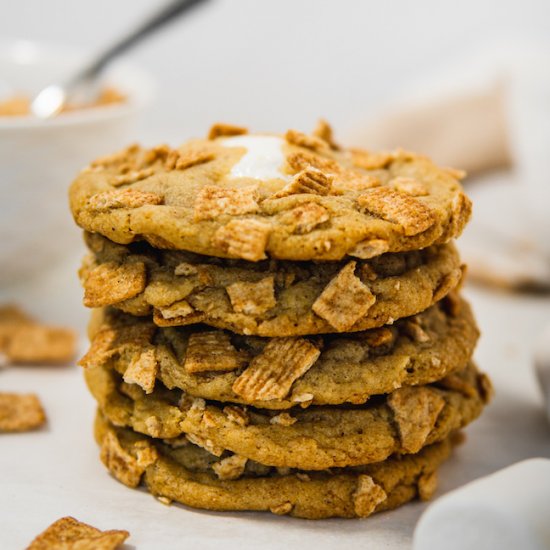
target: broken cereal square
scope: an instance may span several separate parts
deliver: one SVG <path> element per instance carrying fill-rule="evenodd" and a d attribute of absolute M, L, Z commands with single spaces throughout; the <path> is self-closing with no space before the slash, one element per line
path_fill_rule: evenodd
<path fill-rule="evenodd" d="M 46 417 L 39 398 L 33 394 L 21 394 L 0 392 L 0 432 L 20 432 L 32 430 L 42 426 L 46 421 Z"/>
<path fill-rule="evenodd" d="M 444 399 L 432 389 L 424 387 L 403 387 L 389 394 L 388 403 L 394 414 L 395 421 L 398 425 L 402 448 L 408 453 L 416 453 L 422 448 L 429 434 L 435 425 L 438 417 L 445 404 Z"/>
<path fill-rule="evenodd" d="M 291 182 L 280 191 L 273 195 L 272 198 L 278 198 L 296 194 L 311 194 L 325 196 L 330 194 L 334 177 L 332 174 L 327 174 L 316 168 L 312 167 L 308 167 L 296 174 Z"/>
<path fill-rule="evenodd" d="M 244 354 L 239 352 L 231 343 L 228 334 L 220 330 L 211 331 L 197 332 L 190 335 L 189 338 L 183 366 L 186 371 L 192 374 L 215 371 L 231 371 L 240 368 L 243 364 L 246 358 Z"/>
<path fill-rule="evenodd" d="M 256 282 L 237 282 L 230 285 L 226 289 L 230 299 L 234 311 L 238 313 L 243 313 L 247 315 L 262 315 L 276 305 L 274 280 L 274 276 L 268 276 Z"/>
<path fill-rule="evenodd" d="M 33 540 L 27 548 L 27 550 L 67 550 L 71 549 L 80 550 L 114 550 L 122 545 L 129 535 L 128 531 L 122 530 L 114 530 L 102 531 L 90 525 L 79 521 L 72 517 L 63 517 L 55 522 Z"/>
<path fill-rule="evenodd" d="M 306 339 L 289 337 L 285 338 L 272 338 L 266 345 L 261 353 L 252 360 L 250 364 L 238 378 L 233 385 L 233 391 L 248 401 L 261 400 L 282 399 L 288 394 L 293 383 L 310 369 L 320 355 L 319 349 Z"/>
<path fill-rule="evenodd" d="M 92 210 L 98 212 L 106 212 L 113 209 L 128 208 L 138 208 L 147 205 L 157 205 L 162 204 L 163 200 L 162 196 L 153 193 L 145 192 L 133 189 L 125 189 L 123 190 L 106 191 L 91 196 L 88 200 L 88 207 Z"/>
<path fill-rule="evenodd" d="M 125 262 L 121 264 L 111 261 L 100 264 L 91 270 L 84 282 L 84 306 L 94 308 L 115 304 L 134 297 L 141 293 L 145 289 L 146 283 L 146 270 L 144 262 Z"/>
<path fill-rule="evenodd" d="M 365 211 L 375 216 L 383 219 L 389 222 L 400 225 L 403 229 L 404 235 L 411 236 L 421 233 L 432 227 L 436 220 L 432 210 L 422 202 L 406 193 L 385 187 L 376 187 L 361 194 L 357 199 L 358 205 Z"/>
<path fill-rule="evenodd" d="M 229 124 L 225 123 L 215 123 L 210 129 L 208 135 L 208 139 L 211 140 L 215 139 L 219 137 L 227 137 L 245 134 L 248 133 L 247 128 L 239 126 Z"/>
<path fill-rule="evenodd" d="M 324 319 L 332 326 L 339 331 L 344 331 L 350 329 L 356 321 L 365 316 L 370 307 L 375 303 L 376 299 L 370 290 L 354 273 L 356 265 L 356 261 L 351 261 L 343 267 L 340 271 L 328 284 L 312 306 L 313 311 L 319 316 Z"/>
<path fill-rule="evenodd" d="M 271 225 L 262 222 L 250 219 L 244 220 L 233 220 L 218 229 L 213 238 L 213 244 L 220 247 L 231 257 L 240 258 L 251 261 L 257 261 L 266 258 L 265 250 L 269 236 L 271 232 Z"/>
<path fill-rule="evenodd" d="M 252 186 L 238 189 L 221 187 L 212 185 L 207 185 L 200 190 L 195 200 L 194 207 L 194 217 L 195 221 L 214 219 L 222 215 L 239 215 L 257 212 L 259 207 L 257 201 L 257 186 Z"/>

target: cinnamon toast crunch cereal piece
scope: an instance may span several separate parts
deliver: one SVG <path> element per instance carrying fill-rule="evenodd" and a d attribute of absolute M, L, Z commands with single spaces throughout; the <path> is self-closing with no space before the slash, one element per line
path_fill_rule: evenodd
<path fill-rule="evenodd" d="M 345 331 L 366 314 L 376 299 L 369 289 L 354 273 L 356 262 L 351 260 L 327 286 L 311 307 L 315 313 L 329 322 L 337 331 Z"/>
<path fill-rule="evenodd" d="M 438 416 L 445 404 L 444 400 L 431 389 L 422 387 L 413 389 L 408 387 L 397 390 L 390 395 L 388 402 L 395 415 L 395 419 L 398 425 L 403 448 L 408 452 L 414 453 L 419 451 L 425 443 L 427 437 L 435 425 Z"/>
<path fill-rule="evenodd" d="M 27 548 L 27 550 L 67 550 L 71 549 L 86 550 L 114 550 L 120 547 L 129 536 L 129 532 L 124 530 L 114 530 L 102 531 L 92 526 L 68 516 L 58 520 L 51 525 L 43 532 L 36 537 Z"/>
<path fill-rule="evenodd" d="M 186 371 L 192 374 L 207 372 L 225 372 L 235 370 L 241 367 L 244 361 L 245 357 L 242 353 L 238 352 L 231 342 L 228 334 L 221 331 L 206 331 L 204 332 L 197 332 L 190 335 L 183 366 Z"/>
<path fill-rule="evenodd" d="M 435 219 L 430 209 L 416 199 L 405 193 L 381 187 L 376 187 L 359 196 L 357 200 L 358 204 L 368 212 L 383 219 L 401 226 L 405 235 L 412 236 L 427 230 L 435 223 Z"/>
<path fill-rule="evenodd" d="M 268 342 L 261 354 L 255 357 L 247 368 L 237 379 L 233 385 L 233 391 L 248 400 L 268 400 L 286 397 L 293 383 L 310 369 L 320 355 L 319 349 L 303 338 L 274 338 Z"/>
<path fill-rule="evenodd" d="M 83 284 L 85 292 L 84 297 L 84 306 L 95 308 L 115 304 L 132 298 L 143 291 L 146 285 L 146 270 L 144 262 L 137 262 L 118 264 L 115 262 L 107 262 L 99 265 L 92 269 L 86 278 Z"/>
<path fill-rule="evenodd" d="M 33 394 L 20 394 L 0 392 L 0 432 L 19 432 L 33 430 L 43 425 L 46 421 L 46 417 L 42 406 L 38 397 Z"/>
<path fill-rule="evenodd" d="M 255 186 L 239 189 L 223 188 L 212 186 L 206 186 L 198 193 L 194 206 L 194 216 L 196 221 L 214 219 L 223 214 L 231 215 L 246 214 L 252 213 L 257 211 L 259 207 L 256 201 L 257 190 Z"/>
<path fill-rule="evenodd" d="M 268 238 L 272 228 L 267 224 L 250 219 L 251 220 L 234 220 L 219 229 L 214 236 L 215 243 L 219 246 L 231 257 L 240 258 L 251 261 L 256 261 L 266 258 L 265 251 Z"/>
<path fill-rule="evenodd" d="M 261 315 L 276 305 L 274 280 L 274 276 L 270 276 L 264 278 L 257 282 L 235 282 L 227 287 L 227 291 L 233 308 L 236 312 L 257 315 Z"/>

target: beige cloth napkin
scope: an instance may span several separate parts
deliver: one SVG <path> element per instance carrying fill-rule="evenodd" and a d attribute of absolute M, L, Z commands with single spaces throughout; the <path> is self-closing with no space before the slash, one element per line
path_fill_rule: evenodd
<path fill-rule="evenodd" d="M 392 149 L 399 147 L 426 154 L 440 165 L 455 167 L 466 170 L 470 175 L 484 171 L 510 166 L 511 157 L 508 139 L 503 92 L 501 87 L 495 84 L 484 90 L 478 90 L 416 103 L 406 103 L 401 106 L 397 106 L 356 130 L 352 138 L 352 142 L 367 148 L 380 149 Z"/>
<path fill-rule="evenodd" d="M 542 175 L 548 173 L 546 148 L 550 130 L 544 130 L 544 120 L 550 125 L 550 97 L 545 100 L 545 91 L 550 95 L 550 70 L 542 70 L 543 64 L 533 61 L 533 56 L 510 55 L 503 63 L 491 62 L 481 69 L 457 70 L 436 82 L 426 82 L 419 88 L 423 93 L 415 96 L 413 91 L 384 112 L 372 117 L 349 135 L 349 141 L 367 149 L 394 149 L 399 147 L 429 155 L 437 164 L 467 170 L 466 188 L 474 200 L 474 216 L 460 244 L 471 278 L 485 284 L 513 290 L 550 292 L 550 252 L 548 240 L 543 236 L 550 224 L 545 220 L 550 218 L 550 191 L 546 189 Z M 537 50 L 540 54 L 537 59 L 550 60 L 545 50 Z"/>

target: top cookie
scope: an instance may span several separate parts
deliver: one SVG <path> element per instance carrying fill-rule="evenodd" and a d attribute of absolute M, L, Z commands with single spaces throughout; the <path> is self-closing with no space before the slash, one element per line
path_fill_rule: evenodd
<path fill-rule="evenodd" d="M 258 261 L 268 257 L 292 260 L 339 260 L 347 255 L 365 259 L 384 253 L 419 249 L 458 236 L 470 217 L 471 203 L 462 191 L 459 172 L 438 168 L 429 159 L 406 152 L 374 153 L 361 150 L 342 150 L 333 144 L 329 127 L 323 123 L 311 136 L 290 129 L 284 136 L 266 135 L 245 135 L 245 129 L 217 125 L 211 130 L 209 138 L 189 141 L 177 149 L 161 146 L 149 150 L 134 145 L 112 156 L 96 160 L 80 173 L 70 189 L 71 210 L 78 225 L 89 231 L 99 233 L 118 243 L 126 244 L 136 240 L 147 240 L 153 247 L 184 250 L 212 256 Z"/>

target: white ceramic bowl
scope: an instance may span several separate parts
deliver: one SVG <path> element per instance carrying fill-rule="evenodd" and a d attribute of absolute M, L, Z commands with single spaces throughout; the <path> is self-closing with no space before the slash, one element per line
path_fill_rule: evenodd
<path fill-rule="evenodd" d="M 113 152 L 132 141 L 137 115 L 150 100 L 153 88 L 150 78 L 139 70 L 127 64 L 115 64 L 105 75 L 105 82 L 129 97 L 124 103 L 71 112 L 49 120 L 40 120 L 31 116 L 19 117 L 0 117 L 0 285 L 5 286 L 36 275 L 76 251 L 81 244 L 80 232 L 76 229 L 68 208 L 67 191 L 72 179 L 78 171 L 96 157 Z M 69 49 L 28 42 L 14 42 L 0 46 L 0 98 L 6 98 L 17 91 L 32 95 L 44 86 L 70 75 L 73 68 L 79 67 L 85 57 Z"/>

